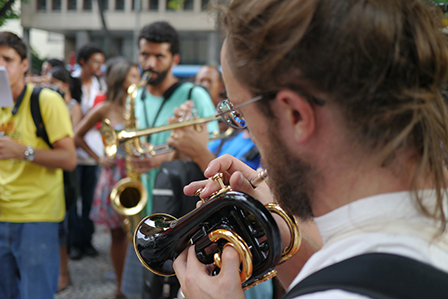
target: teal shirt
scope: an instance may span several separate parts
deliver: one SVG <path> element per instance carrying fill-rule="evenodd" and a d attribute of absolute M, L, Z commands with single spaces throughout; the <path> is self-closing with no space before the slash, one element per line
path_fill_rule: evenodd
<path fill-rule="evenodd" d="M 152 96 L 146 89 L 143 102 L 141 96 L 143 89 L 140 89 L 135 100 L 135 114 L 137 121 L 137 128 L 140 129 L 151 127 L 160 127 L 168 124 L 168 118 L 174 116 L 173 112 L 174 108 L 178 107 L 187 100 L 190 89 L 194 86 L 193 83 L 185 82 L 174 91 L 170 98 L 166 101 L 158 115 L 155 124 L 154 120 L 163 102 L 163 97 Z M 204 88 L 197 86 L 193 88 L 190 100 L 193 101 L 199 117 L 206 117 L 216 115 L 216 110 L 208 93 Z M 142 175 L 141 180 L 148 192 L 148 202 L 146 206 L 146 215 L 152 214 L 152 192 L 154 185 L 156 176 L 160 168 L 150 170 L 148 173 Z M 158 145 L 166 143 L 172 131 L 166 131 L 150 135 L 150 143 L 154 145 Z M 207 123 L 209 133 L 219 130 L 217 121 Z M 146 138 L 142 138 L 142 141 L 146 140 Z"/>

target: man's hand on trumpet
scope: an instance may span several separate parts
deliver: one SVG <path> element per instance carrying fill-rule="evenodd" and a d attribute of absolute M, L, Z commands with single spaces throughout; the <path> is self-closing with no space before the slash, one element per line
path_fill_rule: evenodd
<path fill-rule="evenodd" d="M 239 271 L 239 259 L 237 251 L 229 246 L 223 250 L 222 261 L 223 266 L 218 276 L 210 276 L 205 266 L 197 260 L 193 248 L 184 251 L 174 262 L 174 268 L 186 298 L 228 298 L 226 294 L 221 297 L 218 293 L 210 294 L 210 285 L 218 285 L 222 283 L 227 286 L 226 290 L 239 296 L 233 298 L 245 298 L 240 297 L 243 293 L 241 287 L 241 283 L 235 279 L 234 271 Z M 246 193 L 259 200 L 264 204 L 275 201 L 266 181 L 262 182 L 254 189 L 249 181 L 256 177 L 258 173 L 238 159 L 228 155 L 224 155 L 210 162 L 204 173 L 208 180 L 194 182 L 184 187 L 184 194 L 191 196 L 195 195 L 196 191 L 200 190 L 200 197 L 205 199 L 220 188 L 219 184 L 211 179 L 216 173 L 223 173 L 224 184 L 229 185 L 234 190 Z M 322 245 L 322 241 L 317 227 L 313 221 L 304 221 L 298 220 L 302 236 L 302 244 L 297 254 L 283 264 L 277 266 L 278 276 L 283 285 L 287 288 L 302 267 L 312 254 L 319 250 Z M 289 229 L 283 220 L 274 215 L 282 235 L 283 248 L 287 247 L 290 241 Z"/>
<path fill-rule="evenodd" d="M 192 182 L 192 183 L 184 187 L 184 193 L 189 196 L 194 196 L 196 191 L 202 188 L 201 194 L 201 198 L 206 198 L 219 189 L 219 185 L 211 179 L 216 173 L 223 173 L 224 177 L 223 178 L 224 183 L 229 185 L 234 190 L 240 191 L 248 194 L 259 200 L 264 204 L 275 201 L 274 200 L 268 186 L 265 181 L 259 185 L 255 190 L 248 181 L 257 176 L 257 172 L 240 160 L 230 155 L 224 155 L 211 161 L 208 165 L 203 174 L 210 179 L 203 181 Z"/>
<path fill-rule="evenodd" d="M 154 157 L 148 154 L 136 154 L 131 157 L 131 163 L 136 170 L 140 173 L 145 173 L 154 168 L 160 167 L 161 164 L 166 161 L 170 161 L 173 159 L 174 153 L 175 152 L 168 152 L 170 153 L 161 154 L 154 156 Z"/>
<path fill-rule="evenodd" d="M 169 145 L 175 148 L 181 154 L 181 158 L 184 155 L 191 159 L 199 166 L 202 171 L 204 171 L 210 161 L 216 157 L 208 149 L 209 134 L 205 123 L 193 126 L 189 126 L 173 130 L 170 138 L 167 140 Z M 193 116 L 191 111 L 194 107 L 194 103 L 191 101 L 187 101 L 174 111 L 174 117 L 168 119 L 169 123 L 176 123 L 185 119 L 189 119 Z"/>

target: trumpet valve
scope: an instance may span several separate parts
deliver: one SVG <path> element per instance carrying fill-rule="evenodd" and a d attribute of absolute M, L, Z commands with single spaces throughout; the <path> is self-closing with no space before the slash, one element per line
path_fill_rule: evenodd
<path fill-rule="evenodd" d="M 220 189 L 219 190 L 214 192 L 210 195 L 208 199 L 212 198 L 219 194 L 232 190 L 230 186 L 226 186 L 223 182 L 223 174 L 221 173 L 216 173 L 212 178 L 212 180 L 216 182 L 220 185 Z"/>

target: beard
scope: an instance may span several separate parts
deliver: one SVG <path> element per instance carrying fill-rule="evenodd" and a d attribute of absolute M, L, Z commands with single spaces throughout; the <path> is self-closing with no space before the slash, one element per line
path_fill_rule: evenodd
<path fill-rule="evenodd" d="M 303 220 L 307 220 L 313 217 L 313 213 L 311 207 L 311 198 L 314 188 L 314 183 L 317 175 L 309 163 L 304 160 L 297 159 L 288 149 L 283 141 L 279 137 L 278 132 L 275 128 L 274 122 L 268 129 L 268 138 L 272 141 L 265 152 L 267 155 L 262 158 L 262 166 L 268 169 L 269 175 L 268 184 L 276 200 L 282 208 L 299 217 Z"/>
<path fill-rule="evenodd" d="M 157 72 L 151 69 L 147 69 L 143 72 L 147 72 L 148 71 L 158 76 L 153 79 L 149 79 L 147 84 L 155 86 L 158 85 L 163 82 L 168 74 L 168 73 L 171 68 L 171 64 L 166 70 L 159 72 Z"/>

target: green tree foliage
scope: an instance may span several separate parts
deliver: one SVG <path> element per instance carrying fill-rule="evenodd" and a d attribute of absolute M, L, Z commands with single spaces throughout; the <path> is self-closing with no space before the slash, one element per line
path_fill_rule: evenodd
<path fill-rule="evenodd" d="M 169 0 L 168 3 L 168 7 L 174 10 L 178 10 L 182 8 L 184 3 L 184 0 Z"/>
<path fill-rule="evenodd" d="M 19 17 L 19 15 L 12 9 L 12 5 L 14 2 L 14 0 L 0 0 L 0 9 L 5 8 L 7 8 L 4 13 L 5 14 L 0 15 L 0 27 L 4 25 L 5 24 L 7 20 L 14 19 L 18 19 Z"/>

